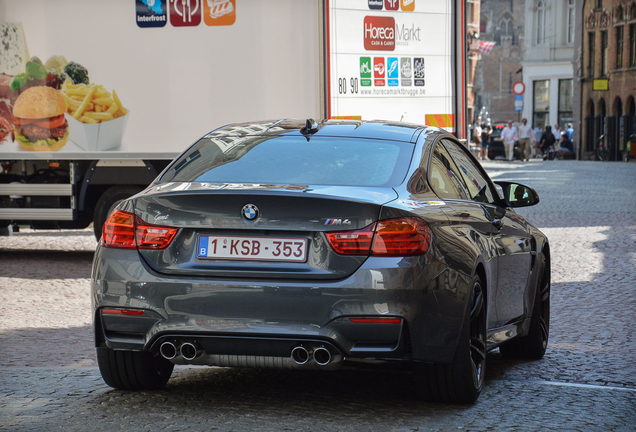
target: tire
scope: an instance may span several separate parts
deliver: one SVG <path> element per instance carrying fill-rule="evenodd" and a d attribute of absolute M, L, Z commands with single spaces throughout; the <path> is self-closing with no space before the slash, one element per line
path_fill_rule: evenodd
<path fill-rule="evenodd" d="M 470 308 L 467 308 L 466 315 L 455 355 L 450 364 L 440 363 L 414 363 L 415 375 L 419 396 L 424 400 L 432 402 L 457 403 L 472 403 L 476 401 L 484 387 L 486 366 L 486 307 L 485 296 L 480 279 L 474 278 L 472 286 Z"/>
<path fill-rule="evenodd" d="M 596 160 L 599 161 L 608 161 L 609 159 L 609 151 L 605 148 L 604 147 L 602 148 L 597 149 L 596 154 Z"/>
<path fill-rule="evenodd" d="M 98 242 L 101 238 L 103 225 L 111 212 L 119 202 L 136 194 L 142 190 L 142 188 L 135 186 L 113 186 L 105 191 L 98 200 L 95 208 L 93 222 L 94 233 Z"/>
<path fill-rule="evenodd" d="M 155 390 L 164 386 L 171 376 L 174 366 L 172 363 L 158 355 L 154 355 L 148 352 L 126 351 L 113 350 L 106 347 L 97 347 L 97 358 L 100 372 L 106 384 L 114 388 L 122 390 Z"/>
<path fill-rule="evenodd" d="M 548 346 L 550 318 L 550 296 L 551 274 L 550 265 L 545 256 L 546 255 L 542 255 L 542 267 L 541 277 L 538 282 L 529 330 L 527 335 L 513 339 L 500 346 L 500 351 L 503 356 L 508 358 L 541 359 L 544 355 Z"/>

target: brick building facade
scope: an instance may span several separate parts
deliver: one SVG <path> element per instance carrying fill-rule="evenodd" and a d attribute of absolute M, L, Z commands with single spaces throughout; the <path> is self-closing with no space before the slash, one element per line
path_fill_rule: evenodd
<path fill-rule="evenodd" d="M 514 82 L 521 81 L 521 63 L 523 56 L 524 28 L 524 10 L 525 0 L 481 0 L 479 36 L 481 41 L 494 41 L 495 45 L 490 54 L 481 56 L 476 68 L 475 87 L 477 95 L 475 103 L 475 116 L 481 112 L 494 123 L 501 123 L 509 120 L 518 121 L 519 114 L 515 109 L 515 96 L 511 89 Z M 486 121 L 486 117 L 481 120 Z"/>
<path fill-rule="evenodd" d="M 581 122 L 582 140 L 578 156 L 582 159 L 593 159 L 600 142 L 610 149 L 610 160 L 620 160 L 631 135 L 636 133 L 636 108 L 635 104 L 636 90 L 636 0 L 583 0 L 582 5 L 581 56 L 579 63 Z"/>

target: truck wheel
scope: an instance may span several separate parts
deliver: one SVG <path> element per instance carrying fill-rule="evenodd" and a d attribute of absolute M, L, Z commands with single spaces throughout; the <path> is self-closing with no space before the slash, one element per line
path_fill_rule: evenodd
<path fill-rule="evenodd" d="M 105 191 L 98 200 L 95 207 L 93 223 L 94 233 L 98 242 L 101 238 L 103 225 L 109 215 L 115 207 L 120 202 L 139 192 L 143 189 L 136 186 L 113 186 Z"/>
<path fill-rule="evenodd" d="M 158 355 L 147 352 L 127 351 L 113 350 L 106 347 L 97 347 L 97 358 L 100 372 L 106 384 L 114 388 L 122 390 L 155 390 L 164 386 L 171 376 L 174 366 L 172 363 Z"/>
<path fill-rule="evenodd" d="M 486 364 L 486 309 L 485 294 L 482 288 L 479 278 L 474 278 L 470 306 L 467 311 L 463 328 L 453 360 L 450 364 L 439 364 L 415 363 L 415 375 L 420 397 L 426 401 L 452 403 L 471 403 L 477 400 L 484 385 Z"/>
<path fill-rule="evenodd" d="M 542 273 L 538 283 L 529 331 L 527 335 L 515 338 L 499 347 L 502 356 L 510 358 L 539 359 L 543 357 L 547 349 L 549 334 L 550 310 L 550 283 L 551 275 L 550 266 L 546 259 L 545 255 L 543 255 L 541 265 Z"/>

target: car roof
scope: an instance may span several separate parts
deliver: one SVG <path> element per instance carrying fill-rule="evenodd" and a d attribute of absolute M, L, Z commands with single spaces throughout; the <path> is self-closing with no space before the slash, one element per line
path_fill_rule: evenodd
<path fill-rule="evenodd" d="M 249 136 L 294 135 L 309 137 L 314 136 L 348 137 L 353 138 L 382 139 L 414 143 L 422 132 L 442 131 L 438 128 L 406 123 L 375 120 L 371 121 L 353 120 L 323 120 L 315 123 L 312 119 L 282 119 L 275 120 L 230 124 L 208 133 L 204 138 L 238 137 Z M 308 121 L 314 126 L 308 134 L 304 130 Z"/>

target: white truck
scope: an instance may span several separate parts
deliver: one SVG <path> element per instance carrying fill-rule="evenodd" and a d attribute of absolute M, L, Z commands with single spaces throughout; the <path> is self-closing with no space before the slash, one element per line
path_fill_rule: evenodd
<path fill-rule="evenodd" d="M 0 0 L 0 231 L 7 233 L 21 224 L 37 228 L 78 229 L 93 225 L 97 239 L 108 213 L 118 201 L 144 189 L 181 152 L 205 133 L 225 124 L 273 118 L 382 119 L 445 127 L 463 140 L 467 134 L 465 98 L 466 54 L 465 0 L 160 0 L 127 0 L 104 2 L 80 0 Z M 34 106 L 50 103 L 30 89 L 48 86 L 63 94 L 65 112 L 40 114 Z"/>

